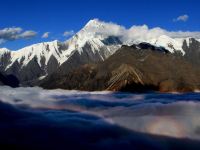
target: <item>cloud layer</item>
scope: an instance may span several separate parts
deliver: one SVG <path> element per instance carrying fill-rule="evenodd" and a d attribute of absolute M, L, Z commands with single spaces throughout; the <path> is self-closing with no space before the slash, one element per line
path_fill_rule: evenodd
<path fill-rule="evenodd" d="M 200 37 L 200 31 L 196 31 L 192 32 L 188 31 L 170 31 L 160 28 L 161 27 L 150 28 L 146 25 L 139 26 L 135 26 L 135 25 L 128 29 L 123 26 L 119 25 L 116 24 L 111 22 L 109 23 L 104 22 L 97 19 L 94 20 L 89 22 L 86 27 L 87 32 L 96 33 L 96 35 L 103 35 L 107 36 L 111 35 L 113 36 L 117 36 L 121 37 L 123 41 L 148 41 L 154 39 L 156 39 L 163 35 L 170 36 L 168 37 L 175 38 L 184 38 L 191 37 L 199 39 Z"/>
<path fill-rule="evenodd" d="M 136 94 L 122 93 L 100 92 L 86 92 L 58 90 L 44 90 L 40 88 L 21 88 L 13 89 L 9 87 L 1 87 L 0 94 L 0 124 L 0 147 L 9 146 L 6 148 L 17 149 L 66 149 L 66 147 L 70 149 L 90 149 L 94 150 L 107 149 L 113 149 L 117 150 L 126 149 L 141 149 L 165 149 L 168 147 L 175 149 L 193 148 L 200 149 L 200 143 L 188 139 L 200 139 L 200 102 L 199 93 L 183 94 Z M 161 135 L 178 138 L 177 139 L 164 137 L 154 136 L 152 135 Z M 152 134 L 151 136 L 144 133 Z"/>
<path fill-rule="evenodd" d="M 187 94 L 135 94 L 121 93 L 99 92 L 82 92 L 76 91 L 54 90 L 49 91 L 38 88 L 20 88 L 14 89 L 7 87 L 1 87 L 0 93 L 1 97 L 0 98 L 2 102 L 9 103 L 13 105 L 20 106 L 24 106 L 36 109 L 47 109 L 60 110 L 73 111 L 99 117 L 106 122 L 115 125 L 123 127 L 130 130 L 145 133 L 149 133 L 157 135 L 161 135 L 179 138 L 200 139 L 199 127 L 200 121 L 200 102 L 199 93 Z"/>
<path fill-rule="evenodd" d="M 29 39 L 36 36 L 37 34 L 37 32 L 29 30 L 28 31 L 24 31 L 22 28 L 18 27 L 10 27 L 12 28 L 8 28 L 0 29 L 0 42 L 2 43 L 8 41 L 12 41 L 20 39 Z"/>

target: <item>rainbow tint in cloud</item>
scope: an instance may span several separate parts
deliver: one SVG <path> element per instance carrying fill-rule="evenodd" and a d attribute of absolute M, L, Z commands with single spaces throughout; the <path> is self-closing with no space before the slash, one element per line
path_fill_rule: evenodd
<path fill-rule="evenodd" d="M 1 94 L 1 101 L 14 105 L 20 108 L 25 106 L 27 109 L 40 110 L 70 111 L 75 112 L 82 114 L 92 115 L 97 117 L 101 120 L 116 125 L 138 132 L 172 137 L 179 138 L 200 139 L 198 131 L 200 120 L 199 114 L 200 112 L 200 103 L 199 93 L 177 94 L 160 94 L 156 93 L 146 94 L 117 93 L 107 92 L 84 92 L 76 91 L 54 90 L 44 90 L 40 88 L 18 88 L 14 89 L 7 87 L 1 87 L 0 96 Z M 63 114 L 64 118 L 69 116 Z"/>

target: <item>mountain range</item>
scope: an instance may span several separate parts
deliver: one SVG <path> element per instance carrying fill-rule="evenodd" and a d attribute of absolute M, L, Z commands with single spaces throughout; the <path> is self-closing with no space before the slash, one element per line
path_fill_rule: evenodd
<path fill-rule="evenodd" d="M 17 79 L 21 86 L 40 86 L 51 89 L 58 88 L 82 90 L 92 90 L 133 91 L 137 91 L 152 90 L 168 92 L 169 91 L 190 91 L 200 89 L 199 83 L 200 83 L 199 71 L 200 59 L 200 40 L 191 37 L 185 38 L 175 38 L 165 35 L 161 35 L 157 37 L 146 37 L 143 39 L 132 39 L 128 37 L 121 36 L 118 32 L 109 32 L 109 28 L 114 28 L 118 31 L 119 30 L 117 25 L 104 22 L 95 19 L 90 21 L 78 32 L 71 38 L 64 42 L 55 41 L 36 44 L 26 47 L 16 51 L 9 50 L 5 48 L 0 49 L 0 71 L 3 76 L 11 75 Z M 0 82 L 4 83 L 5 78 L 0 78 Z"/>

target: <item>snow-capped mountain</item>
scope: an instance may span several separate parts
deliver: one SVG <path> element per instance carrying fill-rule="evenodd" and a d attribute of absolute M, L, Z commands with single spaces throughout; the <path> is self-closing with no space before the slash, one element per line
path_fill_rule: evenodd
<path fill-rule="evenodd" d="M 159 47 L 163 47 L 170 51 L 172 53 L 176 51 L 181 51 L 182 54 L 186 54 L 185 53 L 182 47 L 183 45 L 183 41 L 186 39 L 173 39 L 165 35 L 160 36 L 159 38 L 150 40 L 148 42 L 153 45 Z"/>
<path fill-rule="evenodd" d="M 54 41 L 50 42 L 35 44 L 21 49 L 16 51 L 9 50 L 4 48 L 0 50 L 0 58 L 1 62 L 0 66 L 0 70 L 9 74 L 15 74 L 21 81 L 25 81 L 32 80 L 45 76 L 53 72 L 60 66 L 64 63 L 73 58 L 79 56 L 81 61 L 76 65 L 86 62 L 93 62 L 102 61 L 107 58 L 111 55 L 119 48 L 122 43 L 117 39 L 115 37 L 103 36 L 100 35 L 95 32 L 95 29 L 103 29 L 107 24 L 96 20 L 91 20 L 87 25 L 76 34 L 72 38 L 65 42 Z M 68 67 L 72 68 L 73 64 Z"/>
<path fill-rule="evenodd" d="M 108 23 L 97 20 L 99 19 L 95 19 L 90 21 L 77 33 L 71 38 L 65 42 L 54 41 L 36 44 L 26 47 L 16 51 L 9 50 L 5 48 L 0 49 L 0 71 L 1 71 L 7 74 L 14 74 L 21 81 L 28 81 L 37 79 L 41 79 L 46 76 L 53 73 L 59 68 L 64 73 L 83 64 L 89 63 L 93 63 L 103 61 L 113 54 L 123 45 L 127 45 L 138 44 L 142 42 L 148 43 L 157 47 L 162 47 L 171 52 L 180 51 L 184 56 L 186 47 L 187 46 L 183 47 L 185 41 L 189 48 L 192 43 L 190 38 L 184 39 L 175 39 L 165 35 L 160 36 L 157 38 L 150 38 L 143 40 L 138 41 L 137 39 L 129 39 L 122 37 L 124 32 L 121 26 L 112 23 Z M 112 27 L 112 33 L 110 30 Z"/>

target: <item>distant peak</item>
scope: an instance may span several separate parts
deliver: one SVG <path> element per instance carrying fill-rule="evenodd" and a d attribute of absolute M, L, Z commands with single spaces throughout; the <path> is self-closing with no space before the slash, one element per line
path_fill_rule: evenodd
<path fill-rule="evenodd" d="M 6 48 L 0 48 L 0 53 L 9 52 L 10 50 Z"/>
<path fill-rule="evenodd" d="M 60 42 L 58 40 L 54 40 L 54 41 L 51 42 L 57 44 Z"/>
<path fill-rule="evenodd" d="M 40 43 L 37 44 L 56 44 L 60 42 L 58 40 L 54 40 L 52 41 Z"/>
<path fill-rule="evenodd" d="M 161 39 L 172 39 L 172 38 L 166 35 L 162 35 L 158 38 Z"/>
<path fill-rule="evenodd" d="M 105 22 L 101 21 L 98 19 L 93 19 L 91 20 L 87 23 L 85 27 L 99 27 L 105 25 L 103 24 L 107 24 Z"/>
<path fill-rule="evenodd" d="M 102 22 L 97 18 L 93 19 L 92 19 L 85 25 L 88 26 L 86 25 L 96 24 Z"/>

